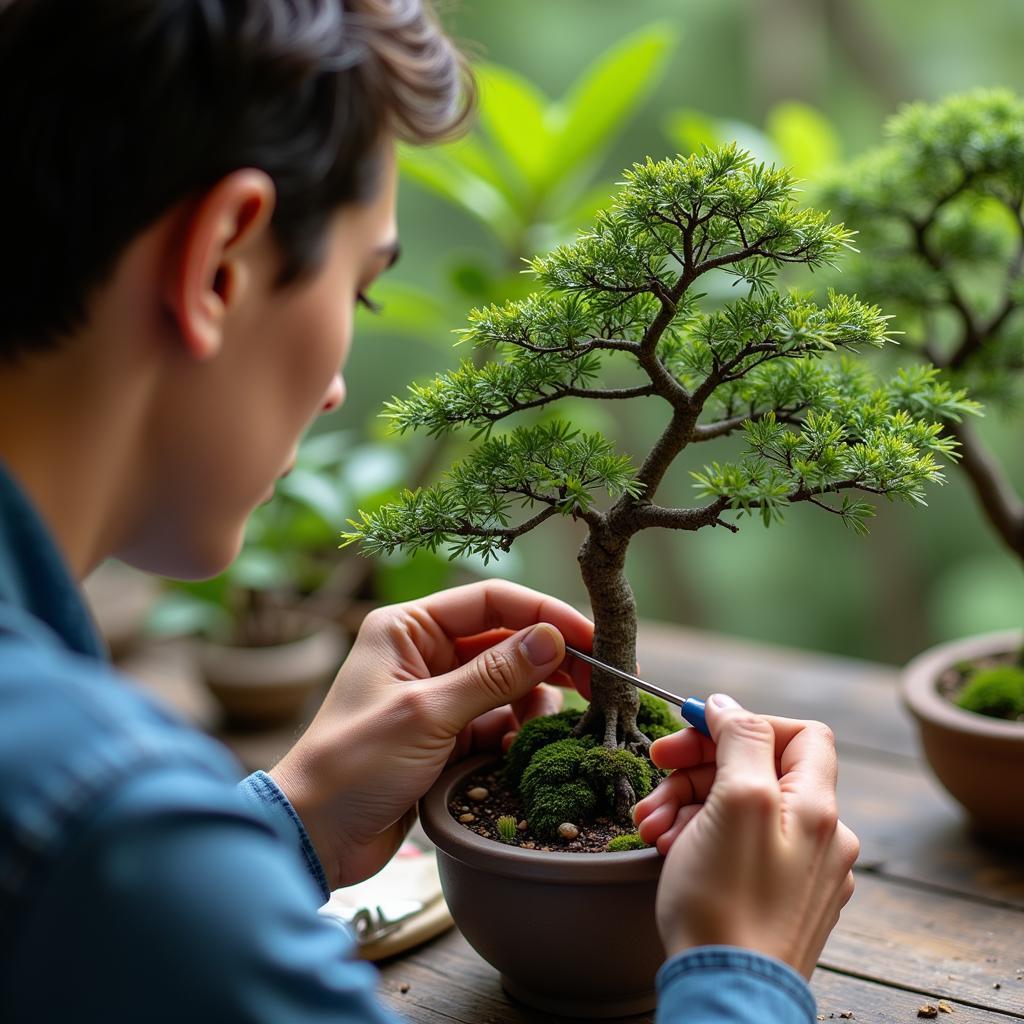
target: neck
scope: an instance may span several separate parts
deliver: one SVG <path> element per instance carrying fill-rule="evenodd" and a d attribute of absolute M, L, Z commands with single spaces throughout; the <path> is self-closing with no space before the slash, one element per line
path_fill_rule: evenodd
<path fill-rule="evenodd" d="M 75 578 L 80 580 L 118 549 L 126 535 L 132 515 L 131 482 L 141 462 L 139 455 L 142 422 L 141 388 L 132 388 L 125 374 L 105 373 L 103 364 L 97 361 L 91 339 L 73 337 L 54 353 L 32 358 L 14 367 L 0 367 L 0 456 L 40 513 Z"/>

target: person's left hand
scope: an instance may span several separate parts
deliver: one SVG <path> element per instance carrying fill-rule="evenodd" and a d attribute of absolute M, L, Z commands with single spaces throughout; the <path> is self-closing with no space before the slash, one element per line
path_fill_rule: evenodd
<path fill-rule="evenodd" d="M 300 815 L 323 864 L 331 887 L 353 884 L 377 872 L 393 855 L 415 817 L 415 804 L 453 757 L 504 746 L 522 721 L 558 710 L 562 698 L 556 689 L 537 685 L 547 680 L 589 693 L 589 668 L 576 659 L 565 659 L 565 641 L 589 651 L 594 625 L 568 604 L 505 581 L 488 581 L 444 591 L 423 599 L 377 609 L 366 618 L 351 651 L 311 726 L 271 773 Z"/>

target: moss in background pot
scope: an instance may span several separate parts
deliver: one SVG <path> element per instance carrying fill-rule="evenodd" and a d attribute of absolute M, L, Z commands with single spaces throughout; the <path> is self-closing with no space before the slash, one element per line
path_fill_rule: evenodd
<path fill-rule="evenodd" d="M 981 670 L 970 676 L 957 697 L 956 702 L 958 706 L 967 710 L 991 717 L 1024 722 L 1024 667 L 1007 665 Z"/>

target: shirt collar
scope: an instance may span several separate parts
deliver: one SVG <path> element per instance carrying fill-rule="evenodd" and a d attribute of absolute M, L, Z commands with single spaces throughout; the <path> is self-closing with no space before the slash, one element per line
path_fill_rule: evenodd
<path fill-rule="evenodd" d="M 11 605 L 28 613 L 58 634 L 68 648 L 81 654 L 106 660 L 106 651 L 90 613 L 63 557 L 40 515 L 0 458 L 0 604 Z"/>

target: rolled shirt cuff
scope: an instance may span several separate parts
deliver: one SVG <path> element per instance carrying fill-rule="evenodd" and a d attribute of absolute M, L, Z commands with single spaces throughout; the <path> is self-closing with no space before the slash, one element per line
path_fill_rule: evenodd
<path fill-rule="evenodd" d="M 815 1024 L 816 1004 L 807 982 L 793 968 L 779 960 L 744 949 L 727 946 L 706 946 L 684 952 L 667 961 L 658 972 L 657 985 L 659 994 L 657 1024 L 684 1021 L 688 1024 L 726 1024 L 730 1021 L 764 1020 L 777 1024 Z"/>
<path fill-rule="evenodd" d="M 330 890 L 322 864 L 302 822 L 288 798 L 269 774 L 263 771 L 256 771 L 237 784 L 239 792 L 247 802 L 256 809 L 282 839 L 296 849 L 319 891 L 322 903 L 326 903 L 330 896 Z"/>

